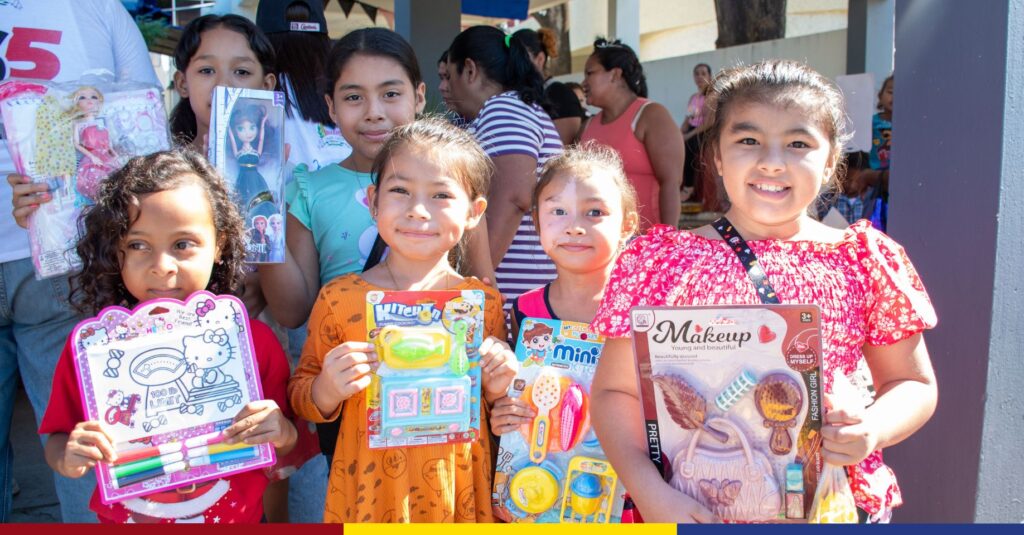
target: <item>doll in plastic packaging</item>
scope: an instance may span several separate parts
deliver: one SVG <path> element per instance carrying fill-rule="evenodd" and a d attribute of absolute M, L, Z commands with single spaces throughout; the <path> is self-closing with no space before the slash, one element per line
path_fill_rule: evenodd
<path fill-rule="evenodd" d="M 264 202 L 273 202 L 273 196 L 265 179 L 259 172 L 258 167 L 262 155 L 268 115 L 265 108 L 258 104 L 240 105 L 232 111 L 229 123 L 229 140 L 232 151 L 238 163 L 238 172 L 236 180 L 236 190 L 242 210 L 250 216 L 255 215 L 254 208 Z"/>
<path fill-rule="evenodd" d="M 76 176 L 76 190 L 90 201 L 94 201 L 102 180 L 119 167 L 120 163 L 119 157 L 112 147 L 110 133 L 100 115 L 104 98 L 100 91 L 90 86 L 84 86 L 72 93 L 74 123 L 73 124 L 73 145 L 80 154 Z"/>

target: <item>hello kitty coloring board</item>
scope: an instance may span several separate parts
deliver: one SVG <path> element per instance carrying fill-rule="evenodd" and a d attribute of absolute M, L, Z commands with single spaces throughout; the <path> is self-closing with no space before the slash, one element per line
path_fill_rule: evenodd
<path fill-rule="evenodd" d="M 820 452 L 823 407 L 821 374 L 822 350 L 819 307 L 812 305 L 754 305 L 750 306 L 636 307 L 630 313 L 646 436 L 650 456 L 673 487 L 697 500 L 723 520 L 745 522 L 805 522 L 822 467 Z"/>
<path fill-rule="evenodd" d="M 241 302 L 233 296 L 217 296 L 200 290 L 183 302 L 171 299 L 149 300 L 130 311 L 120 307 L 107 307 L 97 316 L 79 323 L 73 332 L 72 346 L 86 418 L 102 422 L 105 431 L 112 437 L 118 458 L 115 464 L 99 463 L 97 470 L 102 502 L 107 503 L 274 464 L 274 450 L 268 443 L 256 446 L 223 444 L 219 432 L 230 425 L 237 412 L 250 401 L 263 399 L 247 314 Z"/>

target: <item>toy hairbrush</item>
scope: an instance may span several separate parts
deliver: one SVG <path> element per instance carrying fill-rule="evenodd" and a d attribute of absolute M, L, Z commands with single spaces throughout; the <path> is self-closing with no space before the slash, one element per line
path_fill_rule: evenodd
<path fill-rule="evenodd" d="M 551 427 L 550 412 L 559 402 L 561 390 L 561 386 L 557 376 L 548 369 L 544 369 L 533 384 L 532 401 L 537 408 L 537 412 L 530 435 L 530 459 L 536 463 L 542 462 L 547 455 L 549 442 L 551 437 Z"/>

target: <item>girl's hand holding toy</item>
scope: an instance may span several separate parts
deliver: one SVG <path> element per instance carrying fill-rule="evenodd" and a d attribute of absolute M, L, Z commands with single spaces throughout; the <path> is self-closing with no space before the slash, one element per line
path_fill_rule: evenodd
<path fill-rule="evenodd" d="M 482 341 L 479 351 L 482 376 L 482 387 L 484 399 L 490 404 L 506 394 L 508 387 L 518 371 L 518 362 L 508 344 L 494 337 L 487 337 Z"/>
<path fill-rule="evenodd" d="M 111 439 L 98 421 L 88 421 L 78 423 L 68 437 L 59 472 L 66 477 L 76 478 L 81 477 L 100 461 L 113 463 L 116 459 L 116 454 Z"/>
<path fill-rule="evenodd" d="M 18 225 L 27 229 L 29 216 L 37 210 L 40 204 L 52 200 L 52 196 L 48 190 L 48 186 L 45 182 L 33 183 L 30 177 L 16 173 L 7 174 L 7 180 L 12 189 L 12 201 L 13 209 L 12 213 Z"/>
<path fill-rule="evenodd" d="M 495 401 L 490 413 L 490 424 L 492 433 L 499 436 L 518 430 L 521 426 L 531 424 L 536 416 L 536 412 L 521 398 L 514 398 L 506 396 Z"/>
<path fill-rule="evenodd" d="M 287 454 L 295 444 L 297 439 L 297 431 L 290 423 L 274 400 L 268 399 L 253 401 L 244 406 L 235 416 L 232 424 L 224 430 L 225 440 L 228 444 L 235 444 L 241 442 L 252 445 L 270 443 L 276 448 L 278 456 Z"/>
<path fill-rule="evenodd" d="M 313 400 L 323 414 L 328 415 L 334 412 L 341 403 L 366 389 L 371 381 L 371 375 L 378 361 L 376 352 L 372 343 L 350 341 L 335 347 L 324 357 L 322 370 L 313 383 Z"/>

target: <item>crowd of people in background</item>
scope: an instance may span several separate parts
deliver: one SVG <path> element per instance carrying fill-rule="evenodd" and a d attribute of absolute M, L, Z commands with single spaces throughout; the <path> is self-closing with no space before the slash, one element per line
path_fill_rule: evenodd
<path fill-rule="evenodd" d="M 0 168 L 8 179 L 12 211 L 0 223 L 5 244 L 0 257 L 0 521 L 11 509 L 11 412 L 20 375 L 33 407 L 66 522 L 367 522 L 491 522 L 494 438 L 529 421 L 528 408 L 504 396 L 518 367 L 510 344 L 524 317 L 544 317 L 585 322 L 608 341 L 595 378 L 591 419 L 604 450 L 646 521 L 713 522 L 716 515 L 663 481 L 643 447 L 628 315 L 630 307 L 759 303 L 756 291 L 727 243 L 710 226 L 678 231 L 683 203 L 722 213 L 754 250 L 783 302 L 818 304 L 823 312 L 825 391 L 836 374 L 870 373 L 875 382 L 856 384 L 875 398 L 868 409 L 835 406 L 825 415 L 824 459 L 847 467 L 858 506 L 870 521 L 885 521 L 902 500 L 894 476 L 881 460 L 881 450 L 908 438 L 934 411 L 937 389 L 922 334 L 937 321 L 926 292 L 903 248 L 886 235 L 894 79 L 881 84 L 871 154 L 843 153 L 848 130 L 841 96 L 833 82 L 802 63 L 776 59 L 717 71 L 703 62 L 692 69 L 697 91 L 689 98 L 681 126 L 665 106 L 648 98 L 648 83 L 637 51 L 617 40 L 596 39 L 579 83 L 553 81 L 547 66 L 558 50 L 552 32 L 472 26 L 453 36 L 447 50 L 417 50 L 392 30 L 367 27 L 330 41 L 320 1 L 261 0 L 255 22 L 236 15 L 204 15 L 187 24 L 175 51 L 174 90 L 182 99 L 169 116 L 174 149 L 131 160 L 100 185 L 94 206 L 84 211 L 77 248 L 84 268 L 68 277 L 36 280 L 24 231 L 33 212 L 52 198 L 46 187 L 16 173 L 4 147 L 0 147 Z M 242 407 L 226 435 L 273 446 L 281 461 L 299 469 L 285 480 L 261 471 L 232 475 L 214 483 L 106 504 L 99 501 L 92 467 L 116 456 L 101 424 L 84 416 L 68 338 L 74 324 L 110 305 L 132 306 L 157 296 L 182 299 L 199 290 L 240 296 L 250 314 L 265 399 Z M 398 471 L 386 451 L 366 448 L 365 391 L 378 360 L 365 331 L 365 294 L 372 290 L 479 289 L 487 294 L 482 354 L 483 432 L 475 442 L 406 449 Z M 207 163 L 212 89 L 217 86 L 280 90 L 286 97 L 287 219 L 264 217 L 257 229 L 270 251 L 284 251 L 282 264 L 245 265 L 240 215 L 221 176 Z M 0 6 L 0 32 L 46 20 L 65 37 L 56 47 L 54 81 L 74 80 L 86 69 L 105 68 L 121 79 L 157 83 L 145 46 L 134 23 L 117 0 L 23 0 L 20 7 Z M 417 57 L 436 58 L 443 108 L 425 117 L 427 91 Z M 833 208 L 848 223 L 834 229 L 819 222 Z M 438 491 L 421 501 L 411 495 L 426 484 Z"/>

